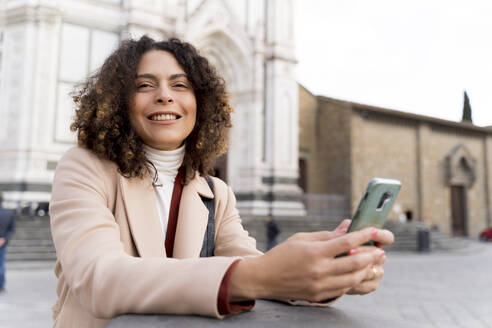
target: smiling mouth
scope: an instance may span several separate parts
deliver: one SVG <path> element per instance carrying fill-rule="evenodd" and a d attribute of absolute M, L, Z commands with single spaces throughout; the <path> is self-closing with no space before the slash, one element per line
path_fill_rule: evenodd
<path fill-rule="evenodd" d="M 158 115 L 153 115 L 147 118 L 151 119 L 149 120 L 158 121 L 166 121 L 175 120 L 181 118 L 181 116 L 172 114 L 156 114 Z"/>

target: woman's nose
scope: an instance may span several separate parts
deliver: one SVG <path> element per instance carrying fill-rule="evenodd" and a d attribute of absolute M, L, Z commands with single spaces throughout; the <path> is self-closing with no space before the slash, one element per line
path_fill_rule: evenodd
<path fill-rule="evenodd" d="M 160 104 L 164 104 L 168 103 L 169 104 L 174 102 L 174 101 L 168 90 L 165 90 L 165 88 L 161 88 L 159 93 L 158 93 L 156 98 L 156 102 Z"/>
<path fill-rule="evenodd" d="M 170 97 L 158 97 L 157 99 L 157 103 L 162 103 L 160 104 L 168 103 L 172 103 L 175 101 Z"/>

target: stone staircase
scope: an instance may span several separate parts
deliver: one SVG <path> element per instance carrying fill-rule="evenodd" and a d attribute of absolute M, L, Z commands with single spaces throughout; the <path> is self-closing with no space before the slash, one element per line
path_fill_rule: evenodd
<path fill-rule="evenodd" d="M 51 261 L 57 259 L 51 236 L 49 221 L 49 216 L 19 216 L 16 222 L 16 231 L 9 244 L 7 251 L 7 261 L 40 261 L 47 260 Z M 306 217 L 282 217 L 276 218 L 281 231 L 277 241 L 282 242 L 296 232 L 308 232 L 324 230 L 333 230 L 339 223 L 341 219 L 333 219 L 316 216 Z M 386 249 L 390 251 L 414 252 L 418 251 L 418 230 L 427 227 L 420 222 L 401 223 L 396 221 L 388 221 L 384 227 L 395 233 L 395 243 Z M 470 252 L 478 250 L 483 245 L 469 238 L 461 238 L 449 236 L 435 231 L 430 231 L 430 251 Z M 243 225 L 257 241 L 257 246 L 260 250 L 265 251 L 266 245 L 265 218 L 260 216 L 243 217 Z"/>
<path fill-rule="evenodd" d="M 415 252 L 419 251 L 418 238 L 418 233 L 419 229 L 429 229 L 430 239 L 430 251 L 436 251 L 471 252 L 479 249 L 484 246 L 471 238 L 455 237 L 430 230 L 426 225 L 420 222 L 401 223 L 397 221 L 389 221 L 385 224 L 384 228 L 393 232 L 395 236 L 395 243 L 386 249 L 389 251 L 410 252 Z M 279 225 L 281 232 L 278 238 L 279 242 L 283 241 L 296 232 L 307 232 L 325 230 L 334 230 L 341 220 L 318 217 L 281 217 L 283 218 L 275 218 Z M 243 224 L 252 236 L 256 238 L 258 248 L 263 251 L 266 249 L 266 234 L 264 217 L 252 217 L 243 217 Z"/>
<path fill-rule="evenodd" d="M 280 242 L 284 241 L 296 232 L 310 232 L 324 230 L 332 230 L 337 227 L 341 220 L 335 219 L 328 219 L 315 216 L 310 216 L 306 217 L 279 217 L 275 218 L 281 231 L 277 239 Z M 243 217 L 243 225 L 248 232 L 257 240 L 257 248 L 262 251 L 266 251 L 266 239 L 265 216 L 249 216 L 247 217 Z"/>
<path fill-rule="evenodd" d="M 16 220 L 16 230 L 9 243 L 7 250 L 6 261 L 45 261 L 51 261 L 56 259 L 56 255 L 51 236 L 49 220 L 49 216 L 19 216 Z"/>

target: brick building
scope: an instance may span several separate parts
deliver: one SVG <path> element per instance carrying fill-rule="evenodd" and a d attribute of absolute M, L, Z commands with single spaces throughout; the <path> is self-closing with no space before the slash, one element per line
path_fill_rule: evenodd
<path fill-rule="evenodd" d="M 323 97 L 313 95 L 300 85 L 299 90 L 299 124 L 300 184 L 307 195 L 333 195 L 346 200 L 348 211 L 353 213 L 366 186 L 372 177 L 383 177 L 401 180 L 403 186 L 389 219 L 397 219 L 404 213 L 409 219 L 418 220 L 430 226 L 436 225 L 442 232 L 456 235 L 475 236 L 486 226 L 491 225 L 492 143 L 492 129 L 475 126 L 469 123 L 455 122 Z M 308 204 L 308 211 L 312 210 Z"/>

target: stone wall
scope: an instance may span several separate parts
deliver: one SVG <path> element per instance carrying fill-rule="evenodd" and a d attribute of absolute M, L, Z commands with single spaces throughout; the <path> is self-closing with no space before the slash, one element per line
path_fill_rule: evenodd
<path fill-rule="evenodd" d="M 307 90 L 303 86 L 299 85 L 299 113 L 298 117 L 299 123 L 299 157 L 305 161 L 306 165 L 306 190 L 303 190 L 307 193 L 314 193 L 313 178 L 314 176 L 318 175 L 316 162 L 317 154 L 317 143 L 315 139 L 316 120 L 318 109 L 318 102 L 317 97 L 312 94 Z"/>
<path fill-rule="evenodd" d="M 423 188 L 426 192 L 426 196 L 423 201 L 425 205 L 423 214 L 422 221 L 430 225 L 437 224 L 442 232 L 451 233 L 452 224 L 451 197 L 450 187 L 447 180 L 447 168 L 446 157 L 453 148 L 458 145 L 462 145 L 466 147 L 476 161 L 476 177 L 475 182 L 471 187 L 466 189 L 467 222 L 469 235 L 474 236 L 478 235 L 479 231 L 485 227 L 487 214 L 487 207 L 486 202 L 487 193 L 485 187 L 485 166 L 483 161 L 484 155 L 483 138 L 483 134 L 476 132 L 463 129 L 442 126 L 430 125 L 430 135 L 427 141 L 428 145 L 427 152 L 421 155 L 427 159 L 427 164 L 423 172 L 424 182 Z"/>
<path fill-rule="evenodd" d="M 322 97 L 319 97 L 320 101 L 320 108 L 317 120 L 316 141 L 317 139 L 318 156 L 317 163 L 321 178 L 316 180 L 317 185 L 315 190 L 320 193 L 343 195 L 350 198 L 351 180 L 351 163 L 350 161 L 352 144 L 350 134 L 351 128 L 350 105 L 344 102 Z"/>
<path fill-rule="evenodd" d="M 451 190 L 447 174 L 448 170 L 446 157 L 455 146 L 462 145 L 469 151 L 476 164 L 476 181 L 466 192 L 467 224 L 468 235 L 475 236 L 489 223 L 490 194 L 485 181 L 490 181 L 485 170 L 492 162 L 484 150 L 492 151 L 490 144 L 485 142 L 486 134 L 480 131 L 469 129 L 465 125 L 457 126 L 428 122 L 416 118 L 411 119 L 360 109 L 353 109 L 351 129 L 352 141 L 352 191 L 351 207 L 353 212 L 369 180 L 374 176 L 392 178 L 402 181 L 402 189 L 395 205 L 403 211 L 411 211 L 414 218 L 430 226 L 435 225 L 444 233 L 452 233 L 452 219 Z M 398 219 L 399 212 L 393 211 L 389 214 L 389 219 Z"/>
<path fill-rule="evenodd" d="M 373 112 L 354 110 L 352 115 L 353 155 L 352 171 L 353 177 L 351 207 L 354 212 L 370 180 L 375 177 L 395 179 L 402 181 L 402 188 L 393 209 L 401 208 L 401 211 L 412 211 L 414 217 L 418 218 L 417 169 L 417 157 L 416 122 L 385 115 L 379 115 Z M 389 213 L 389 219 L 397 219 L 400 213 L 393 211 Z"/>
<path fill-rule="evenodd" d="M 350 172 L 349 168 L 350 154 L 350 108 L 342 102 L 328 98 L 314 96 L 302 86 L 299 86 L 299 141 L 301 158 L 306 160 L 307 166 L 307 187 L 305 192 L 311 194 L 326 194 L 349 195 L 350 185 Z"/>

